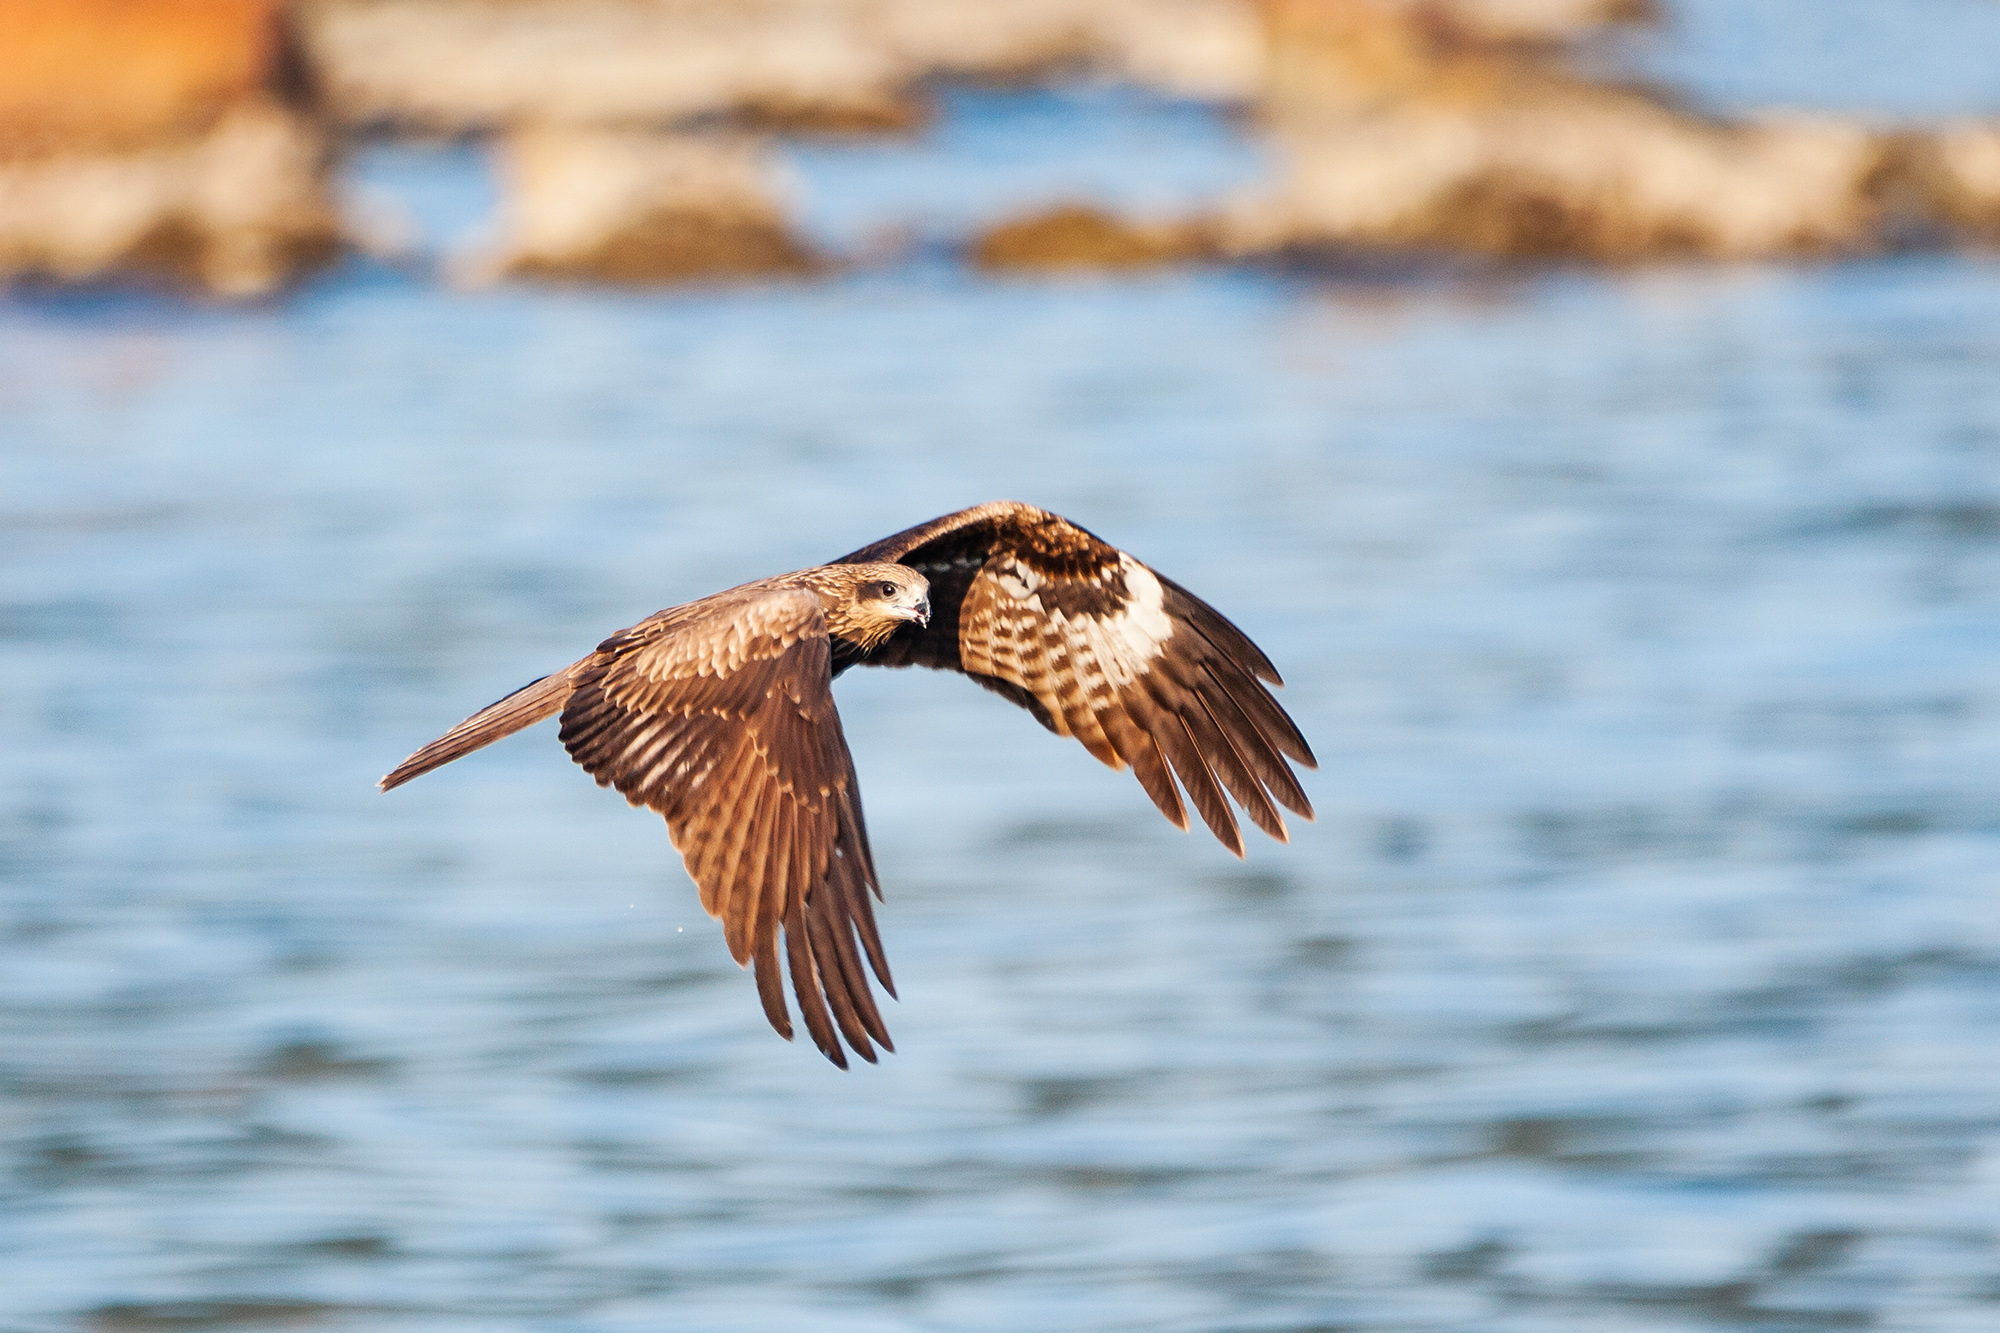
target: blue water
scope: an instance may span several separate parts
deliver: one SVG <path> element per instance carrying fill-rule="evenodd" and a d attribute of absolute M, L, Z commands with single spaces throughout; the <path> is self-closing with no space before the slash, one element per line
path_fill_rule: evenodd
<path fill-rule="evenodd" d="M 1069 283 L 990 281 L 925 248 L 820 284 L 682 293 L 444 289 L 407 270 L 359 262 L 282 303 L 229 311 L 132 296 L 16 297 L 0 312 L 0 1318 L 5 1333 L 321 1327 L 403 1333 L 802 1329 L 878 1333 L 1990 1329 L 2000 1318 L 2000 266 L 1977 256 L 1348 284 L 1230 271 Z M 837 554 L 923 517 L 1004 495 L 1063 511 L 1202 592 L 1267 647 L 1324 768 L 1307 782 L 1322 818 L 1242 861 L 1161 821 L 1136 786 L 961 679 L 853 672 L 838 687 L 884 882 L 899 1054 L 846 1075 L 771 1034 L 653 818 L 594 788 L 542 727 L 385 797 L 372 780 L 450 722 L 662 605 Z M 801 149 L 791 169 L 813 227 L 833 242 L 904 220 L 924 235 L 1086 187 L 1143 205 L 1244 180 L 1256 158 L 1218 119 L 1150 99 L 1083 91 L 959 97 L 934 137 L 902 147 Z M 354 164 L 441 251 L 477 226 L 489 192 L 478 150 L 390 148 Z"/>

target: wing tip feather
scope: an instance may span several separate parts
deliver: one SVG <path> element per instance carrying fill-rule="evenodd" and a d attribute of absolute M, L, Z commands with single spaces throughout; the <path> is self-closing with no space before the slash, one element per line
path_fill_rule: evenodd
<path fill-rule="evenodd" d="M 425 751 L 419 750 L 378 780 L 375 785 L 380 792 L 387 793 L 441 766 L 444 761 L 433 763 L 422 763 Z"/>

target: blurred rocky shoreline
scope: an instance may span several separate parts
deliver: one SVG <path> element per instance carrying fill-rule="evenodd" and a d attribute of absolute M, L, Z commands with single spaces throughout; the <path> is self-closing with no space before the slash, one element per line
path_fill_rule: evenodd
<path fill-rule="evenodd" d="M 465 280 L 529 279 L 634 284 L 811 275 L 840 266 L 803 236 L 773 172 L 772 140 L 787 135 L 906 135 L 923 130 L 940 85 L 1094 79 L 1227 106 L 1279 165 L 1268 180 L 1178 217 L 1124 217 L 1095 200 L 1067 199 L 962 238 L 970 261 L 995 270 L 1122 269 L 1176 263 L 1319 263 L 1372 255 L 1630 263 L 1662 258 L 1826 257 L 1989 242 L 2000 235 L 2000 122 L 1889 125 L 1836 116 L 1715 117 L 1662 92 L 1595 77 L 1583 56 L 1620 25 L 1673 22 L 1672 11 L 1624 0 L 1027 0 L 1001 6 L 946 0 L 295 0 L 0 0 L 0 159 L 0 280 L 66 284 L 142 278 L 227 298 L 263 297 L 371 241 L 341 206 L 337 169 L 343 145 L 378 136 L 489 136 L 497 143 L 504 202 L 495 239 L 452 267 Z"/>

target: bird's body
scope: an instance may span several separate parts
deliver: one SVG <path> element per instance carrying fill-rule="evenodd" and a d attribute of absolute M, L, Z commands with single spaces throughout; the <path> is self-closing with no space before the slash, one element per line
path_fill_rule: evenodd
<path fill-rule="evenodd" d="M 1260 682 L 1282 683 L 1250 639 L 1197 598 L 1077 526 L 1035 507 L 1002 500 L 935 519 L 822 566 L 757 581 L 659 612 L 603 641 L 589 656 L 489 706 L 415 753 L 381 782 L 388 790 L 530 724 L 560 713 L 563 745 L 600 782 L 661 813 L 710 914 L 721 919 L 732 956 L 753 966 L 766 1014 L 779 1033 L 791 1037 L 778 954 L 781 942 L 801 1013 L 818 1049 L 844 1068 L 842 1041 L 871 1062 L 876 1044 L 893 1050 L 863 971 L 862 955 L 885 989 L 894 992 L 869 899 L 879 895 L 852 764 L 831 695 L 831 680 L 852 665 L 920 665 L 959 671 L 1026 708 L 1053 732 L 1074 737 L 1112 768 L 1129 767 L 1168 819 L 1188 827 L 1175 778 L 1214 833 L 1239 856 L 1243 846 L 1225 791 L 1272 837 L 1287 838 L 1276 804 L 1310 819 L 1312 809 L 1287 762 L 1314 765 L 1304 738 Z"/>

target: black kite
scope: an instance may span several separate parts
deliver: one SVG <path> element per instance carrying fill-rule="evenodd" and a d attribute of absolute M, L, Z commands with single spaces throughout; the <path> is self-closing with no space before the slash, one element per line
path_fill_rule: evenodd
<path fill-rule="evenodd" d="M 1244 847 L 1225 792 L 1272 838 L 1289 840 L 1278 805 L 1310 820 L 1311 806 L 1288 762 L 1316 766 L 1304 737 L 1262 683 L 1283 684 L 1273 665 L 1243 633 L 1194 595 L 1064 518 L 1018 502 L 998 501 L 942 516 L 818 567 L 754 582 L 660 612 L 604 640 L 591 655 L 485 708 L 414 754 L 380 782 L 388 790 L 558 712 L 564 747 L 597 781 L 662 814 L 707 912 L 722 920 L 732 957 L 752 965 L 766 1015 L 781 1036 L 792 1037 L 778 958 L 781 935 L 795 996 L 817 1049 L 846 1068 L 840 1037 L 866 1061 L 892 1046 L 862 968 L 861 952 L 884 988 L 895 994 L 868 897 L 879 896 L 852 763 L 831 693 L 831 680 L 851 665 L 923 666 L 960 672 L 1030 711 L 1050 731 L 1075 738 L 1114 770 L 1129 766 L 1165 817 L 1185 830 L 1189 823 L 1175 779 L 1214 834 L 1239 857 Z"/>

